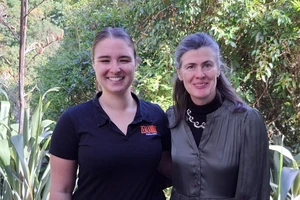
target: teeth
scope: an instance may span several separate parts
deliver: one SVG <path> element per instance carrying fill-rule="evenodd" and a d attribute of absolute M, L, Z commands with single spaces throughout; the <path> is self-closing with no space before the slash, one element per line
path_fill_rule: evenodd
<path fill-rule="evenodd" d="M 201 84 L 196 84 L 196 86 L 200 87 L 206 85 L 205 83 Z"/>
<path fill-rule="evenodd" d="M 109 79 L 109 80 L 114 81 L 119 81 L 123 79 L 122 77 L 112 77 L 110 78 Z"/>

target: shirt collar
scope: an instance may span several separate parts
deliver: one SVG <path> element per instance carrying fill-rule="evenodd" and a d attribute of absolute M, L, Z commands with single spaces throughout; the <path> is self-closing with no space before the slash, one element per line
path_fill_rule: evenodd
<path fill-rule="evenodd" d="M 103 109 L 98 100 L 101 95 L 102 95 L 102 91 L 98 92 L 92 101 L 93 109 L 94 114 L 97 122 L 98 127 L 99 127 L 110 121 L 110 120 L 108 116 Z M 136 94 L 132 93 L 131 94 L 132 96 L 137 103 L 137 111 L 135 115 L 134 119 L 132 123 L 134 124 L 138 123 L 142 121 L 153 122 L 149 114 L 149 110 L 147 109 L 143 109 L 145 103 L 144 101 L 139 99 Z"/>

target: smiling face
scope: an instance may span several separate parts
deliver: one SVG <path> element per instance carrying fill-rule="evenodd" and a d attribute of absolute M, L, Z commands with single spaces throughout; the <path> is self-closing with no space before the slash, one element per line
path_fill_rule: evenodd
<path fill-rule="evenodd" d="M 216 53 L 209 47 L 202 47 L 196 50 L 189 50 L 183 54 L 180 60 L 181 65 L 179 69 L 177 69 L 177 73 L 180 80 L 183 81 L 184 86 L 188 93 L 189 93 L 192 100 L 196 105 L 203 105 L 207 104 L 213 100 L 216 94 L 217 77 L 220 75 L 220 69 L 217 62 Z"/>
<path fill-rule="evenodd" d="M 134 56 L 134 50 L 125 40 L 117 38 L 109 37 L 103 40 L 102 40 L 96 44 L 94 50 L 93 67 L 96 74 L 97 81 L 101 86 L 103 93 L 107 92 L 116 94 L 122 94 L 130 91 L 130 87 L 134 79 L 134 75 L 136 67 L 136 60 Z"/>

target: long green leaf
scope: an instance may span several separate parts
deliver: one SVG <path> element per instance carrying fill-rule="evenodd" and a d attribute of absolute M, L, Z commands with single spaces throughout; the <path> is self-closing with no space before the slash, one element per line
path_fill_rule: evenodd
<path fill-rule="evenodd" d="M 295 160 L 293 156 L 289 150 L 282 146 L 278 145 L 270 145 L 269 148 L 271 150 L 273 150 L 283 154 L 284 156 L 292 160 L 292 161 L 296 161 Z"/>
<path fill-rule="evenodd" d="M 6 139 L 7 129 L 5 126 L 5 125 L 8 126 L 9 116 L 10 107 L 10 103 L 7 101 L 1 101 L 0 104 L 0 136 L 2 139 Z"/>
<path fill-rule="evenodd" d="M 1 139 L 0 142 L 0 161 L 1 167 L 2 167 L 10 165 L 10 156 L 9 143 L 7 139 Z"/>
<path fill-rule="evenodd" d="M 0 88 L 0 94 L 4 95 L 7 101 L 9 100 L 9 98 L 7 94 L 4 90 Z"/>
<path fill-rule="evenodd" d="M 21 165 L 22 169 L 23 180 L 28 180 L 28 168 L 26 160 L 24 156 L 24 152 L 23 135 L 21 134 L 19 134 L 11 137 L 11 141 L 15 150 L 17 153 L 19 161 Z"/>
<path fill-rule="evenodd" d="M 42 100 L 40 96 L 39 102 L 32 116 L 31 121 L 31 137 L 32 135 L 33 146 L 29 147 L 31 148 L 31 153 L 28 165 L 29 165 L 29 169 L 33 169 L 37 161 L 35 158 L 39 147 L 38 146 L 38 138 L 41 133 L 41 128 L 42 110 Z"/>
<path fill-rule="evenodd" d="M 2 176 L 3 180 L 3 182 L 1 186 L 1 189 L 2 199 L 12 199 L 12 192 L 10 188 L 11 188 L 8 181 L 5 176 Z"/>
<path fill-rule="evenodd" d="M 44 100 L 46 95 L 50 92 L 57 91 L 59 91 L 60 87 L 54 87 L 52 88 L 51 88 L 44 93 L 42 97 L 42 100 Z"/>
<path fill-rule="evenodd" d="M 281 188 L 281 200 L 285 200 L 289 191 L 290 191 L 291 187 L 292 186 L 294 181 L 296 177 L 299 172 L 300 171 L 296 169 L 286 168 L 288 167 L 283 167 L 282 171 Z"/>
<path fill-rule="evenodd" d="M 31 137 L 30 127 L 29 123 L 30 125 L 30 115 L 29 108 L 27 108 L 24 113 L 24 118 L 23 133 L 23 141 L 25 146 L 27 146 L 27 143 Z"/>
<path fill-rule="evenodd" d="M 51 138 L 49 137 L 47 138 L 44 139 L 46 140 L 42 140 L 40 141 L 44 143 L 43 144 L 39 143 L 39 147 L 40 146 L 42 145 L 41 149 L 39 149 L 37 153 L 35 158 L 33 158 L 37 161 L 36 163 L 31 170 L 32 170 L 31 176 L 30 179 L 30 185 L 33 187 L 38 187 L 42 186 L 39 184 L 41 184 L 39 180 L 39 176 L 41 172 L 42 165 L 46 156 L 46 149 L 49 145 L 50 141 Z M 39 193 L 38 190 L 35 189 L 36 193 Z M 43 178 L 43 176 L 41 180 L 42 182 Z M 41 190 L 43 189 L 42 187 Z M 50 173 L 49 171 L 48 173 Z M 49 163 L 48 164 L 49 166 Z"/>
<path fill-rule="evenodd" d="M 36 196 L 41 197 L 39 196 L 46 197 L 49 192 L 50 186 L 49 188 L 50 174 L 50 164 L 48 163 L 46 168 L 39 182 L 38 188 L 36 194 Z"/>

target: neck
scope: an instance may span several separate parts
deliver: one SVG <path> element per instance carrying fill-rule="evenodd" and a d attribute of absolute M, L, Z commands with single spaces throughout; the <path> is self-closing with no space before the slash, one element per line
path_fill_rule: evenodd
<path fill-rule="evenodd" d="M 114 110 L 125 110 L 132 107 L 136 105 L 135 101 L 132 96 L 131 93 L 132 92 L 127 92 L 121 95 L 115 95 L 107 93 L 102 93 L 102 94 L 99 99 L 99 102 L 102 107 L 108 108 Z"/>

